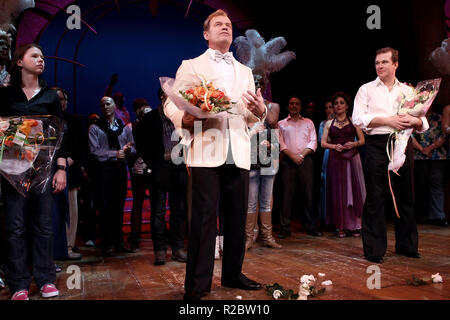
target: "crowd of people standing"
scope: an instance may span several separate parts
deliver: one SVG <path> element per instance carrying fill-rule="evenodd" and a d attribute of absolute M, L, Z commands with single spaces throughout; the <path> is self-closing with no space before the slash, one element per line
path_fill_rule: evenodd
<path fill-rule="evenodd" d="M 186 264 L 185 300 L 197 300 L 210 292 L 217 235 L 218 211 L 222 209 L 222 286 L 258 291 L 262 286 L 241 273 L 246 250 L 251 250 L 260 235 L 263 245 L 281 251 L 280 241 L 292 234 L 292 219 L 300 217 L 307 235 L 321 237 L 324 225 L 332 225 L 338 238 L 362 236 L 365 259 L 381 264 L 387 247 L 385 218 L 389 213 L 390 194 L 386 191 L 388 158 L 385 149 L 390 132 L 414 127 L 416 133 L 409 143 L 406 162 L 398 176 L 392 176 L 401 219 L 394 219 L 397 254 L 419 258 L 415 207 L 423 205 L 417 212 L 426 212 L 430 221 L 443 226 L 447 225 L 444 208 L 445 177 L 449 156 L 448 108 L 440 115 L 430 110 L 426 117 L 398 116 L 394 101 L 397 94 L 411 90 L 396 78 L 398 51 L 385 47 L 375 54 L 376 80 L 362 85 L 354 99 L 344 92 L 337 92 L 324 103 L 326 118 L 320 125 L 307 117 L 300 97 L 292 94 L 286 107 L 263 97 L 265 83 L 255 85 L 251 69 L 232 59 L 220 55 L 228 53 L 231 42 L 231 23 L 225 12 L 218 10 L 205 21 L 204 35 L 209 47 L 205 53 L 194 59 L 183 61 L 176 76 L 188 76 L 194 69 L 203 70 L 205 74 L 219 68 L 225 81 L 221 83 L 230 95 L 241 103 L 241 114 L 232 114 L 227 118 L 202 121 L 203 130 L 231 131 L 220 144 L 202 135 L 204 158 L 189 157 L 196 145 L 176 149 L 185 132 L 193 132 L 195 117 L 178 109 L 161 89 L 158 94 L 161 104 L 153 110 L 143 97 L 133 101 L 136 120 L 132 123 L 121 93 L 112 94 L 112 86 L 119 80 L 115 74 L 100 102 L 99 115 L 90 114 L 88 130 L 83 133 L 79 122 L 66 112 L 68 97 L 64 89 L 47 87 L 41 78 L 45 66 L 41 47 L 31 44 L 16 49 L 10 85 L 0 90 L 1 116 L 53 114 L 66 120 L 64 139 L 54 161 L 50 186 L 42 192 L 25 199 L 4 178 L 1 185 L 4 211 L 4 271 L 13 299 L 26 300 L 33 276 L 44 298 L 57 296 L 55 258 L 82 259 L 76 244 L 77 225 L 82 226 L 78 240 L 89 246 L 99 245 L 102 257 L 111 257 L 118 253 L 132 253 L 139 249 L 142 219 L 142 204 L 149 189 L 151 209 L 151 234 L 154 252 L 154 265 L 165 265 L 170 245 L 172 260 Z M 123 232 L 124 210 L 129 172 L 133 197 L 130 234 L 126 241 Z M 429 192 L 415 192 L 425 199 L 414 204 L 414 163 L 418 188 L 430 184 Z M 174 149 L 182 153 L 177 156 L 187 159 L 187 166 L 173 163 Z M 222 158 L 208 159 L 210 148 L 223 151 Z M 61 253 L 56 253 L 57 234 L 66 239 Z M 170 209 L 169 230 L 165 221 L 167 195 Z M 67 211 L 57 204 L 61 197 L 67 200 Z M 280 108 L 288 109 L 287 118 L 279 119 Z M 235 80 L 233 64 L 240 69 L 241 77 Z M 314 157 L 320 147 L 325 151 L 322 158 Z M 314 197 L 314 186 L 320 186 L 320 197 Z M 28 269 L 29 256 L 33 267 L 32 275 Z M 278 240 L 273 235 L 274 227 L 278 227 Z M 28 229 L 31 241 L 29 246 L 25 235 Z M 33 222 L 30 229 L 26 222 L 30 216 Z M 279 209 L 276 216 L 272 209 L 276 205 Z M 64 223 L 55 223 L 60 217 Z M 173 132 L 180 133 L 176 140 Z"/>

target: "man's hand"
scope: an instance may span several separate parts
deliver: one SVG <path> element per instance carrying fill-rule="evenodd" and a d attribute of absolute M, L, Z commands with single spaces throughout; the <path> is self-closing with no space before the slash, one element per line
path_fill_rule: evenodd
<path fill-rule="evenodd" d="M 127 154 L 131 151 L 131 148 L 133 144 L 133 142 L 130 142 L 126 144 L 123 149 L 124 153 Z"/>
<path fill-rule="evenodd" d="M 289 155 L 291 159 L 295 164 L 300 165 L 304 162 L 304 158 L 297 154 L 292 153 L 292 154 Z"/>
<path fill-rule="evenodd" d="M 419 118 L 406 114 L 402 115 L 397 115 L 386 118 L 386 125 L 387 125 L 395 129 L 402 130 L 410 128 L 420 129 L 422 126 L 422 122 Z"/>
<path fill-rule="evenodd" d="M 263 141 L 259 144 L 263 147 L 265 147 L 269 150 L 270 150 L 272 145 L 271 144 L 268 140 L 265 140 Z"/>
<path fill-rule="evenodd" d="M 117 150 L 116 153 L 116 157 L 119 159 L 123 159 L 125 158 L 125 154 L 124 150 Z"/>
<path fill-rule="evenodd" d="M 73 165 L 74 163 L 73 159 L 69 157 L 67 159 L 67 163 L 69 167 Z"/>
<path fill-rule="evenodd" d="M 53 193 L 58 193 L 62 191 L 66 186 L 67 179 L 66 178 L 66 172 L 63 170 L 57 170 L 54 175 L 53 178 L 52 182 L 52 186 L 54 190 Z"/>
<path fill-rule="evenodd" d="M 411 127 L 417 129 L 415 130 L 420 130 L 422 127 L 422 121 L 420 118 L 412 116 L 408 114 L 403 114 L 405 115 L 399 115 L 400 119 L 408 123 L 408 127 L 411 128 Z"/>
<path fill-rule="evenodd" d="M 248 92 L 243 94 L 243 100 L 246 105 L 247 109 L 257 116 L 259 118 L 264 114 L 265 110 L 264 97 L 263 99 L 260 87 L 257 91 L 256 96 L 253 92 L 249 91 Z"/>
<path fill-rule="evenodd" d="M 409 123 L 407 120 L 403 119 L 398 115 L 394 115 L 396 116 L 387 117 L 385 121 L 385 124 L 388 126 L 398 130 L 403 130 L 408 128 Z"/>
<path fill-rule="evenodd" d="M 289 157 L 295 164 L 300 165 L 304 162 L 304 157 L 300 156 L 300 154 L 297 154 L 287 149 L 283 151 L 285 155 Z"/>

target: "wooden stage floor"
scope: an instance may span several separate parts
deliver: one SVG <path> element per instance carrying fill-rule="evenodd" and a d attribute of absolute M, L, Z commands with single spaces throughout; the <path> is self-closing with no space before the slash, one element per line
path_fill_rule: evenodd
<path fill-rule="evenodd" d="M 294 230 L 291 237 L 280 241 L 283 249 L 272 249 L 263 247 L 258 241 L 246 255 L 243 268 L 244 273 L 250 278 L 265 284 L 278 283 L 287 289 L 298 291 L 300 277 L 305 274 L 312 274 L 317 277 L 318 272 L 327 274 L 320 280 L 331 280 L 334 284 L 327 288 L 324 294 L 313 300 L 450 300 L 450 228 L 419 224 L 419 250 L 422 255 L 421 260 L 395 255 L 393 226 L 390 222 L 388 226 L 388 249 L 384 263 L 380 265 L 381 275 L 381 289 L 371 289 L 367 288 L 367 279 L 371 276 L 366 269 L 373 264 L 363 259 L 361 238 L 350 237 L 338 239 L 333 232 L 325 232 L 323 237 L 319 238 L 308 236 L 302 231 Z M 79 261 L 62 261 L 63 271 L 57 274 L 57 284 L 61 294 L 53 300 L 182 300 L 185 264 L 170 260 L 163 266 L 153 266 L 154 257 L 151 239 L 142 239 L 140 252 L 107 258 L 102 258 L 98 249 L 79 246 L 84 258 Z M 244 300 L 274 300 L 264 290 L 256 291 L 246 291 L 220 287 L 221 260 L 216 260 L 211 294 L 203 300 L 239 300 L 239 296 Z M 436 273 L 440 273 L 444 283 L 413 287 L 405 282 L 414 275 L 420 278 L 427 278 Z M 78 266 L 81 273 L 80 287 L 69 289 L 67 283 L 72 274 L 66 273 L 70 265 Z M 30 300 L 42 300 L 33 282 L 30 293 Z M 10 298 L 9 290 L 3 288 L 0 292 L 0 300 L 6 300 Z"/>

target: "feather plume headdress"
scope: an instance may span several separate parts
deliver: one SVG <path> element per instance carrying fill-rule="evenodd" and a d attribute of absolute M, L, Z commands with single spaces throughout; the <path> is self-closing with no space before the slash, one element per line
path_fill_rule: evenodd
<path fill-rule="evenodd" d="M 450 75 L 450 38 L 446 38 L 448 39 L 443 40 L 441 44 L 441 47 L 436 48 L 431 54 L 430 56 L 430 60 L 440 73 Z"/>
<path fill-rule="evenodd" d="M 277 37 L 266 43 L 263 37 L 254 29 L 250 29 L 245 32 L 245 36 L 238 37 L 234 40 L 237 56 L 240 62 L 252 69 L 255 80 L 265 83 L 268 79 L 268 75 L 273 72 L 279 71 L 285 67 L 289 62 L 296 58 L 295 52 L 289 51 L 280 53 L 287 43 L 284 37 Z"/>

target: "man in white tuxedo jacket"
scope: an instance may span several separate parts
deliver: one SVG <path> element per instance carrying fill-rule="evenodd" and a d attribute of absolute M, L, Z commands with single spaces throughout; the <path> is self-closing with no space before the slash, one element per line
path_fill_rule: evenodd
<path fill-rule="evenodd" d="M 199 57 L 183 61 L 176 74 L 176 80 L 191 79 L 196 75 L 203 76 L 217 88 L 223 90 L 230 99 L 236 103 L 227 118 L 200 120 L 176 107 L 169 98 L 165 104 L 165 114 L 174 124 L 176 129 L 185 131 L 181 134 L 188 144 L 187 161 L 192 177 L 192 212 L 187 261 L 184 299 L 189 300 L 198 300 L 210 292 L 214 265 L 214 255 L 217 221 L 218 202 L 222 201 L 224 208 L 224 246 L 221 283 L 224 286 L 249 290 L 257 290 L 263 288 L 260 284 L 245 277 L 241 272 L 245 249 L 245 228 L 248 200 L 248 178 L 250 166 L 250 140 L 248 129 L 250 123 L 264 120 L 267 111 L 260 90 L 256 93 L 251 69 L 236 61 L 229 50 L 232 42 L 232 24 L 226 13 L 220 9 L 208 16 L 204 24 L 204 37 L 208 44 L 209 49 Z"/>

